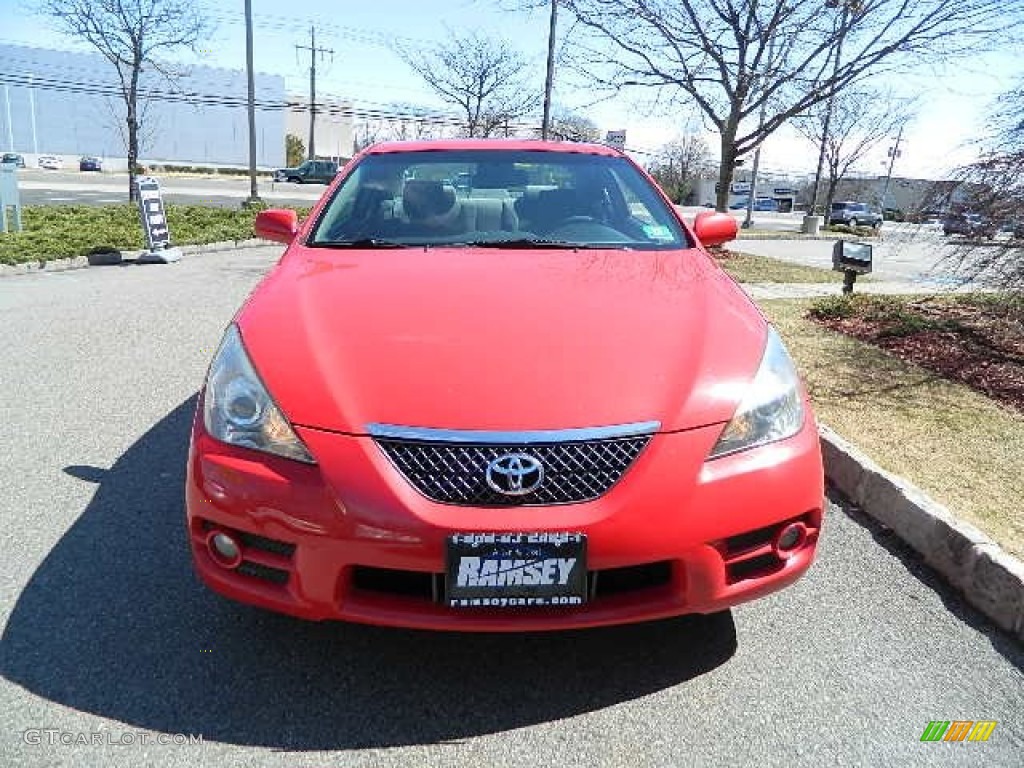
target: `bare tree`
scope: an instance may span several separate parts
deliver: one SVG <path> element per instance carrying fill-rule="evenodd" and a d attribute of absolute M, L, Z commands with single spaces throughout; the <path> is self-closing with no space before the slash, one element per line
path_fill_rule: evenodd
<path fill-rule="evenodd" d="M 548 133 L 551 139 L 560 141 L 583 142 L 597 142 L 600 137 L 600 132 L 595 122 L 590 118 L 586 116 L 565 108 L 560 108 L 555 110 L 551 118 Z"/>
<path fill-rule="evenodd" d="M 175 75 L 157 57 L 181 49 L 193 49 L 208 30 L 208 25 L 191 0 L 44 0 L 40 12 L 55 20 L 59 28 L 69 36 L 86 41 L 98 50 L 116 69 L 120 93 L 126 109 L 126 141 L 129 171 L 129 199 L 134 200 L 136 193 L 134 184 L 139 158 L 142 115 L 139 104 L 140 79 L 145 71 L 153 71 L 169 79 Z"/>
<path fill-rule="evenodd" d="M 956 247 L 950 260 L 955 268 L 967 279 L 984 281 L 988 285 L 1001 288 L 1024 298 L 1024 80 L 1019 86 L 1002 97 L 993 117 L 996 133 L 989 138 L 990 149 L 974 163 L 962 169 L 957 175 L 956 185 L 945 185 L 946 196 L 942 206 L 948 210 L 958 210 L 980 216 L 978 228 L 990 237 L 1001 230 L 1010 239 L 994 238 L 983 242 L 969 241 Z"/>
<path fill-rule="evenodd" d="M 826 185 L 825 212 L 829 211 L 839 184 L 851 169 L 882 141 L 891 136 L 910 121 L 913 108 L 912 103 L 894 98 L 891 94 L 865 90 L 848 90 L 840 92 L 830 103 L 819 103 L 806 115 L 793 120 L 794 127 L 817 148 L 824 144 L 825 149 Z"/>
<path fill-rule="evenodd" d="M 389 139 L 387 135 L 387 126 L 384 120 L 380 119 L 363 119 L 356 123 L 353 130 L 353 155 L 370 146 Z"/>
<path fill-rule="evenodd" d="M 387 139 L 397 141 L 414 141 L 437 138 L 443 135 L 445 121 L 439 121 L 437 117 L 422 113 L 414 106 L 402 103 L 395 103 L 390 106 L 395 113 L 395 118 L 388 121 Z"/>
<path fill-rule="evenodd" d="M 485 137 L 495 135 L 537 108 L 540 96 L 535 88 L 531 88 L 526 75 L 527 66 L 523 57 L 506 42 L 472 33 L 463 35 L 451 33 L 449 40 L 430 51 L 414 50 L 398 45 L 395 51 L 427 84 L 440 98 L 459 109 L 464 118 L 463 132 L 469 137 Z"/>
<path fill-rule="evenodd" d="M 447 127 L 450 131 L 451 119 L 446 117 L 419 113 L 416 108 L 406 104 L 391 104 L 387 110 L 381 111 L 373 117 L 363 117 L 354 125 L 354 143 L 353 152 L 357 153 L 363 149 L 377 143 L 388 141 L 412 141 L 441 137 Z"/>
<path fill-rule="evenodd" d="M 705 174 L 711 172 L 714 167 L 709 147 L 704 138 L 696 134 L 690 134 L 679 138 L 661 147 L 648 167 L 651 174 L 670 198 L 678 204 L 685 204 L 694 190 L 695 182 Z"/>
<path fill-rule="evenodd" d="M 596 83 L 615 90 L 630 86 L 648 87 L 674 103 L 685 102 L 701 112 L 720 134 L 718 209 L 725 210 L 735 161 L 755 148 L 790 118 L 805 112 L 871 73 L 891 70 L 923 58 L 946 60 L 1004 40 L 1008 26 L 1020 23 L 1021 9 L 1002 0 L 707 0 L 561 0 L 591 37 L 590 44 L 577 43 L 588 51 L 586 68 Z"/>

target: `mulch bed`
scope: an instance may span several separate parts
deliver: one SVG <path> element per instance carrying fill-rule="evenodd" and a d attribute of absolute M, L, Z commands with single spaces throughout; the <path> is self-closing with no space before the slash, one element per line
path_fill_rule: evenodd
<path fill-rule="evenodd" d="M 893 323 L 860 316 L 842 319 L 814 319 L 820 324 L 883 348 L 903 359 L 933 371 L 948 379 L 960 382 L 1024 414 L 1024 317 L 994 314 L 984 307 L 955 303 L 943 300 L 924 300 L 907 303 L 907 310 L 923 317 L 928 327 L 904 335 L 893 333 Z"/>

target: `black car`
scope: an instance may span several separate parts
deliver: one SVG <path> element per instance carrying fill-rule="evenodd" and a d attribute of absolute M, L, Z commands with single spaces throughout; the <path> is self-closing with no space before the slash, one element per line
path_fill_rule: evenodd
<path fill-rule="evenodd" d="M 969 237 L 978 237 L 993 238 L 996 233 L 996 225 L 977 214 L 967 213 L 949 213 L 943 219 L 942 225 L 944 236 L 961 235 Z"/>
<path fill-rule="evenodd" d="M 84 156 L 80 158 L 79 166 L 79 170 L 83 172 L 89 171 L 102 172 L 102 162 L 100 158 L 89 156 Z"/>
<path fill-rule="evenodd" d="M 4 153 L 0 159 L 0 164 L 13 164 L 20 168 L 25 168 L 26 164 L 23 156 L 16 153 Z"/>
<path fill-rule="evenodd" d="M 864 203 L 852 201 L 845 201 L 841 202 L 834 202 L 831 206 L 828 222 L 829 225 L 841 224 L 853 227 L 864 226 L 875 228 L 880 228 L 883 218 L 882 214 Z"/>
<path fill-rule="evenodd" d="M 296 167 L 275 170 L 273 181 L 286 181 L 296 183 L 315 183 L 330 184 L 338 172 L 339 166 L 337 162 L 324 160 L 309 160 Z"/>

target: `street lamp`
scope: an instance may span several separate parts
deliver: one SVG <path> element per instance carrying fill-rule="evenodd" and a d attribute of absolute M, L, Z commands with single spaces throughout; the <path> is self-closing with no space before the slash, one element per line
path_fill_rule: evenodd
<path fill-rule="evenodd" d="M 253 36 L 251 0 L 245 0 L 244 6 L 246 29 L 247 102 L 248 135 L 249 149 L 249 161 L 250 195 L 246 202 L 248 205 L 261 203 L 258 192 L 256 169 L 255 97 L 254 71 L 253 58 Z"/>
<path fill-rule="evenodd" d="M 743 229 L 750 229 L 753 225 L 752 216 L 757 187 L 761 148 L 760 142 L 755 149 L 751 174 L 750 188 L 748 194 L 745 218 L 742 224 Z M 769 35 L 767 50 L 766 67 L 769 74 L 774 61 L 774 39 L 775 29 Z M 767 100 L 763 100 L 759 117 L 759 130 L 763 127 L 766 115 Z"/>
<path fill-rule="evenodd" d="M 804 229 L 808 231 L 813 225 L 809 221 L 813 219 L 817 207 L 818 197 L 834 106 L 836 83 L 840 66 L 842 47 L 848 28 L 848 24 L 850 13 L 859 13 L 862 7 L 861 0 L 825 0 L 826 7 L 834 8 L 841 6 L 842 12 L 836 45 L 831 83 L 832 93 L 828 98 L 817 165 L 811 198 L 810 208 L 806 217 Z"/>
<path fill-rule="evenodd" d="M 555 48 L 557 17 L 558 0 L 550 0 L 550 11 L 548 44 L 545 87 L 543 102 L 543 112 L 541 134 L 542 140 L 547 140 L 550 129 L 551 96 L 553 87 L 554 67 Z"/>
<path fill-rule="evenodd" d="M 904 128 L 901 123 L 897 136 L 894 147 L 890 147 L 888 151 L 889 158 L 887 173 L 883 189 L 881 203 L 882 211 L 884 215 L 892 173 L 895 161 L 901 155 L 900 146 Z"/>

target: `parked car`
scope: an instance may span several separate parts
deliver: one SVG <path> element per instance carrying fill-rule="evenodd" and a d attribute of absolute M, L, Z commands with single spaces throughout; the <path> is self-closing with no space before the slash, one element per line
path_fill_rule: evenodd
<path fill-rule="evenodd" d="M 4 153 L 0 159 L 0 164 L 13 164 L 19 168 L 25 168 L 26 164 L 23 156 L 16 153 Z"/>
<path fill-rule="evenodd" d="M 305 618 L 436 629 L 511 631 L 576 628 L 720 611 L 796 582 L 812 563 L 823 520 L 823 469 L 816 424 L 801 383 L 779 335 L 705 250 L 737 236 L 733 215 L 701 210 L 689 227 L 669 200 L 629 158 L 606 146 L 520 140 L 449 140 L 378 144 L 345 170 L 302 224 L 293 210 L 262 210 L 254 221 L 257 236 L 287 244 L 284 254 L 235 315 L 212 359 L 193 421 L 186 482 L 187 530 L 195 568 L 206 585 L 229 598 Z M 527 183 L 497 195 L 462 195 L 444 181 L 454 167 L 484 178 L 511 167 L 523 170 Z"/>
<path fill-rule="evenodd" d="M 844 201 L 840 202 L 833 202 L 830 209 L 828 225 L 844 225 L 853 227 L 864 226 L 878 229 L 881 225 L 883 220 L 882 213 L 864 203 L 853 201 Z"/>
<path fill-rule="evenodd" d="M 738 210 L 747 208 L 748 201 L 746 198 L 742 198 L 736 200 L 728 206 L 730 210 Z"/>
<path fill-rule="evenodd" d="M 39 156 L 38 163 L 39 169 L 56 170 L 61 170 L 63 167 L 63 160 L 59 157 L 47 155 Z"/>
<path fill-rule="evenodd" d="M 996 224 L 977 214 L 960 212 L 946 214 L 942 223 L 943 232 L 945 236 L 960 235 L 971 237 L 977 237 L 994 238 L 998 228 Z"/>
<path fill-rule="evenodd" d="M 758 198 L 754 200 L 753 209 L 754 211 L 767 212 L 779 212 L 779 204 L 774 198 Z"/>
<path fill-rule="evenodd" d="M 315 183 L 330 184 L 338 173 L 339 167 L 338 162 L 323 160 L 305 161 L 297 167 L 280 169 L 276 170 L 273 177 L 274 181 L 284 181 L 296 183 Z"/>
<path fill-rule="evenodd" d="M 80 158 L 79 165 L 79 170 L 82 172 L 92 171 L 93 172 L 102 172 L 102 162 L 100 158 L 89 156 L 84 156 Z"/>

